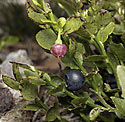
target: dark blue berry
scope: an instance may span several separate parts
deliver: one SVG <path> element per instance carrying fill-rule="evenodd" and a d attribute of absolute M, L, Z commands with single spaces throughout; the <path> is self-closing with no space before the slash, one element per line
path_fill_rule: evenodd
<path fill-rule="evenodd" d="M 76 91 L 82 88 L 85 82 L 85 78 L 84 75 L 80 70 L 76 69 L 72 69 L 68 70 L 68 71 L 65 75 L 65 83 L 67 90 L 72 91 Z"/>
<path fill-rule="evenodd" d="M 54 44 L 51 48 L 50 50 L 52 54 L 58 58 L 60 58 L 64 57 L 65 53 L 66 55 L 67 49 L 67 48 L 65 44 Z"/>

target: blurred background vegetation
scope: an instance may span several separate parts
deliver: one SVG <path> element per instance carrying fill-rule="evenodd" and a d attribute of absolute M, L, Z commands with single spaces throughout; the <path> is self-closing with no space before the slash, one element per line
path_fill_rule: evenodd
<path fill-rule="evenodd" d="M 27 16 L 27 14 L 25 8 L 25 1 L 19 0 L 1 0 L 0 3 L 0 24 L 1 36 L 14 36 L 18 37 L 20 41 L 23 41 L 30 37 L 30 38 L 34 37 L 35 34 L 38 29 L 38 26 L 31 21 Z"/>
<path fill-rule="evenodd" d="M 28 18 L 27 13 L 25 6 L 25 4 L 26 0 L 0 0 L 0 64 L 5 59 L 6 55 L 12 51 L 14 51 L 18 49 L 20 49 L 19 44 L 20 46 L 19 42 L 20 44 L 21 42 L 21 49 L 24 49 L 25 48 L 29 54 L 32 52 L 31 46 L 32 42 L 35 42 L 35 35 L 39 30 L 39 28 L 36 23 L 35 23 L 30 19 Z"/>

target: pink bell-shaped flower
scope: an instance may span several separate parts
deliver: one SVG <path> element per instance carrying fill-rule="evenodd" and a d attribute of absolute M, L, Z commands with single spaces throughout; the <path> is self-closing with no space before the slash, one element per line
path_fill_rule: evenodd
<path fill-rule="evenodd" d="M 64 57 L 65 53 L 66 55 L 67 49 L 67 48 L 65 44 L 55 44 L 51 47 L 50 51 L 55 57 L 60 58 Z"/>

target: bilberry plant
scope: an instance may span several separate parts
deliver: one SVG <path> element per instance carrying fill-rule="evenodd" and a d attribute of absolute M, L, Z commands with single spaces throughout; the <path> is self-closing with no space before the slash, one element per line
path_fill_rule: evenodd
<path fill-rule="evenodd" d="M 114 122 L 117 117 L 119 120 L 124 119 L 125 115 L 125 46 L 125 40 L 124 35 L 125 31 L 124 26 L 125 19 L 124 12 L 124 1 L 120 0 L 55 0 L 55 9 L 53 5 L 50 8 L 51 0 L 49 4 L 43 0 L 27 0 L 27 5 L 26 3 L 29 18 L 36 22 L 41 29 L 36 35 L 36 40 L 40 46 L 57 57 L 65 64 L 66 68 L 62 71 L 63 75 L 48 74 L 42 71 L 37 70 L 35 67 L 17 63 L 15 62 L 11 62 L 13 66 L 13 71 L 15 79 L 10 78 L 6 76 L 3 76 L 3 80 L 8 86 L 12 88 L 20 91 L 22 95 L 25 99 L 30 101 L 34 101 L 35 104 L 31 104 L 26 106 L 23 110 L 32 110 L 36 111 L 39 109 L 46 111 L 46 121 L 54 121 L 67 122 L 66 118 L 61 117 L 60 108 L 61 107 L 68 111 L 74 113 L 74 116 L 78 116 L 78 121 L 81 122 L 85 121 L 88 122 L 92 121 L 101 122 L 101 121 L 108 122 Z M 56 96 L 58 100 L 59 104 L 55 103 L 50 109 L 39 96 L 40 92 L 38 92 L 38 86 L 45 86 L 47 90 L 48 95 Z M 103 75 L 106 71 L 107 76 L 113 76 L 113 81 L 115 81 L 117 87 L 111 86 L 112 79 L 107 80 Z M 19 70 L 20 67 L 25 69 L 24 73 L 25 77 L 22 76 Z M 60 11 L 55 10 L 61 7 Z"/>

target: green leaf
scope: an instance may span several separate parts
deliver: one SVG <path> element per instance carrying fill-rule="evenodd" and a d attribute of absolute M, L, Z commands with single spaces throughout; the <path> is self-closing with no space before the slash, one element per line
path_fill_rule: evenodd
<path fill-rule="evenodd" d="M 68 122 L 66 119 L 62 118 L 61 118 L 60 122 Z"/>
<path fill-rule="evenodd" d="M 40 70 L 38 70 L 33 66 L 32 66 L 25 64 L 14 62 L 9 62 L 16 65 L 19 67 L 30 70 L 37 73 L 37 74 L 42 73 L 38 71 Z"/>
<path fill-rule="evenodd" d="M 44 1 L 46 0 L 38 0 L 40 4 L 41 5 L 43 10 L 47 13 L 51 12 L 51 10 L 49 6 L 50 5 L 46 5 L 49 4 Z"/>
<path fill-rule="evenodd" d="M 85 26 L 86 30 L 90 35 L 94 35 L 97 31 L 97 26 L 95 26 L 94 22 L 93 24 L 91 23 L 87 23 Z"/>
<path fill-rule="evenodd" d="M 81 52 L 79 53 L 84 54 L 85 52 L 85 48 L 84 48 L 82 43 L 78 43 L 77 41 L 77 47 L 76 52 Z"/>
<path fill-rule="evenodd" d="M 29 82 L 32 84 L 37 85 L 46 85 L 47 84 L 46 81 L 45 81 L 42 79 L 38 77 L 33 76 L 29 76 L 31 77 L 27 77 L 29 78 Z"/>
<path fill-rule="evenodd" d="M 93 79 L 93 76 L 96 74 L 93 72 L 89 72 L 87 76 L 86 77 L 87 82 L 85 83 L 90 84 L 91 84 Z M 90 81 L 90 82 L 89 83 L 89 81 Z"/>
<path fill-rule="evenodd" d="M 45 29 L 47 30 L 40 31 L 37 33 L 36 38 L 37 41 L 40 46 L 46 49 L 50 50 L 51 46 L 54 45 L 57 38 L 56 34 L 52 31 L 54 30 L 49 29 Z"/>
<path fill-rule="evenodd" d="M 66 96 L 66 94 L 64 92 L 65 85 L 63 84 L 59 85 L 57 86 L 59 87 L 49 90 L 48 94 L 55 96 L 62 97 Z"/>
<path fill-rule="evenodd" d="M 57 20 L 58 26 L 61 28 L 59 29 L 63 28 L 66 23 L 66 19 L 64 17 L 61 17 Z"/>
<path fill-rule="evenodd" d="M 105 28 L 100 30 L 97 35 L 96 38 L 97 40 L 102 42 L 103 43 L 107 40 L 109 35 L 113 32 L 114 28 L 114 23 L 112 22 L 108 24 Z"/>
<path fill-rule="evenodd" d="M 24 79 L 20 82 L 22 83 L 21 92 L 21 93 L 24 98 L 25 99 L 30 101 L 34 101 L 35 99 L 38 95 L 38 90 L 37 86 L 30 83 L 29 82 L 28 80 Z"/>
<path fill-rule="evenodd" d="M 6 45 L 12 45 L 17 43 L 18 41 L 19 43 L 19 38 L 15 36 L 3 36 L 1 39 L 0 46 L 0 50 Z"/>
<path fill-rule="evenodd" d="M 71 57 L 74 53 L 76 49 L 76 43 L 77 45 L 76 41 L 75 41 L 71 39 L 69 39 L 69 55 L 71 55 Z"/>
<path fill-rule="evenodd" d="M 124 21 L 123 23 L 117 24 L 115 24 L 115 28 L 114 29 L 113 34 L 117 35 L 121 35 L 125 33 Z"/>
<path fill-rule="evenodd" d="M 90 111 L 89 116 L 90 120 L 93 121 L 98 117 L 101 112 L 103 112 L 103 110 L 101 108 L 97 107 L 95 108 L 94 108 Z"/>
<path fill-rule="evenodd" d="M 74 6 L 68 2 L 64 0 L 56 0 L 61 8 L 65 10 L 69 16 L 72 16 L 75 12 L 76 11 Z"/>
<path fill-rule="evenodd" d="M 54 121 L 59 115 L 60 114 L 58 104 L 54 104 L 54 106 L 50 108 L 47 112 L 46 117 L 46 121 Z"/>
<path fill-rule="evenodd" d="M 76 106 L 80 106 L 81 104 L 85 104 L 85 103 L 88 99 L 90 97 L 79 97 L 77 98 L 72 100 L 71 103 Z"/>
<path fill-rule="evenodd" d="M 73 58 L 74 57 L 70 57 L 67 52 L 66 55 L 62 58 L 61 59 L 64 64 L 72 69 L 78 69 L 78 66 L 74 63 Z"/>
<path fill-rule="evenodd" d="M 41 99 L 37 97 L 37 101 L 39 106 L 41 107 L 39 108 L 42 108 L 46 111 L 48 111 L 48 106 L 44 104 L 43 100 L 41 100 Z"/>
<path fill-rule="evenodd" d="M 125 66 L 118 65 L 117 68 L 118 80 L 119 78 L 120 85 L 122 89 L 122 97 L 125 98 Z"/>
<path fill-rule="evenodd" d="M 86 104 L 94 105 L 95 103 L 95 102 L 92 98 L 88 97 L 90 98 L 86 101 Z"/>
<path fill-rule="evenodd" d="M 95 91 L 100 92 L 98 91 L 102 91 L 103 87 L 103 81 L 101 76 L 98 72 L 98 74 L 92 73 L 94 72 L 90 72 L 86 77 L 87 82 L 86 83 L 90 86 L 88 87 L 92 87 Z"/>
<path fill-rule="evenodd" d="M 31 77 L 29 78 L 31 83 L 37 85 L 45 85 L 45 81 L 43 81 L 43 80 L 39 78 L 39 74 L 40 74 L 42 73 L 38 71 L 35 67 L 26 65 L 27 64 L 23 64 L 14 62 L 9 62 L 13 64 L 13 73 L 17 81 L 20 82 L 22 79 L 22 77 L 19 70 L 19 67 L 26 69 L 29 69 L 26 71 L 24 71 L 25 76 L 29 77 L 27 76 L 29 75 L 33 76 L 33 74 L 37 77 Z M 32 71 L 32 75 L 31 73 Z"/>
<path fill-rule="evenodd" d="M 32 8 L 28 8 L 27 11 L 28 11 L 28 15 L 31 19 L 40 24 L 42 24 L 46 22 L 47 20 L 47 18 L 42 14 L 44 13 L 39 13 L 35 12 Z"/>
<path fill-rule="evenodd" d="M 27 77 L 34 76 L 39 77 L 39 75 L 37 73 L 30 70 L 24 70 L 24 75 Z"/>
<path fill-rule="evenodd" d="M 123 34 L 121 37 L 122 42 L 125 44 L 125 36 Z"/>
<path fill-rule="evenodd" d="M 40 77 L 36 72 L 34 72 L 30 71 L 32 70 L 26 70 L 25 69 L 24 74 L 29 80 L 29 82 L 35 85 L 45 85 L 47 83 L 41 78 Z"/>
<path fill-rule="evenodd" d="M 50 89 L 54 87 L 55 89 L 58 85 L 57 84 L 52 81 L 51 82 L 51 77 L 46 73 L 44 73 L 42 78 L 45 82 L 46 80 L 46 82 Z"/>
<path fill-rule="evenodd" d="M 54 74 L 50 75 L 51 79 L 52 82 L 58 85 L 62 83 L 63 81 L 64 80 L 60 77 L 56 75 L 52 75 Z"/>
<path fill-rule="evenodd" d="M 15 78 L 19 83 L 22 79 L 21 73 L 20 73 L 18 64 L 16 63 L 11 62 L 13 66 L 13 73 Z"/>
<path fill-rule="evenodd" d="M 43 0 L 32 0 L 32 1 L 35 5 L 39 7 L 47 13 L 51 11 L 51 10 L 47 5 L 47 3 Z"/>
<path fill-rule="evenodd" d="M 13 79 L 6 76 L 2 76 L 3 82 L 7 85 L 13 89 L 18 90 L 19 90 L 19 83 Z"/>
<path fill-rule="evenodd" d="M 19 43 L 19 38 L 16 36 L 11 36 L 5 37 L 5 36 L 1 39 L 5 41 L 5 45 L 12 45 L 17 43 L 18 41 Z"/>
<path fill-rule="evenodd" d="M 110 23 L 111 21 L 112 23 L 112 19 L 111 12 L 107 12 L 104 14 L 100 14 L 100 13 L 95 16 L 94 21 L 96 22 L 94 22 L 97 27 L 100 28 L 102 26 L 104 26 Z"/>
<path fill-rule="evenodd" d="M 80 113 L 80 115 L 86 122 L 90 122 L 89 117 L 83 113 Z"/>
<path fill-rule="evenodd" d="M 107 52 L 107 55 L 109 60 L 116 69 L 117 65 L 119 65 L 119 60 L 117 56 L 113 54 L 115 53 L 111 52 L 113 53 L 110 52 Z"/>
<path fill-rule="evenodd" d="M 105 60 L 107 57 L 103 55 L 90 55 L 92 56 L 88 56 L 88 57 L 84 59 L 85 61 L 96 62 L 101 61 L 105 61 Z"/>
<path fill-rule="evenodd" d="M 37 6 L 41 8 L 41 6 L 39 2 L 37 1 L 39 0 L 32 0 L 33 3 Z"/>
<path fill-rule="evenodd" d="M 83 23 L 80 18 L 70 17 L 72 18 L 68 18 L 64 27 L 63 33 L 65 34 L 69 34 L 73 32 L 78 30 L 82 25 Z"/>
<path fill-rule="evenodd" d="M 122 43 L 118 44 L 113 43 L 109 45 L 111 46 L 109 47 L 112 53 L 115 53 L 113 54 L 117 55 L 117 57 L 123 61 L 125 61 L 125 49 L 123 45 L 121 44 Z"/>
<path fill-rule="evenodd" d="M 27 110 L 30 111 L 28 110 L 32 111 L 36 111 L 42 108 L 36 104 L 30 104 L 26 105 L 23 109 L 22 107 L 22 110 Z"/>
<path fill-rule="evenodd" d="M 76 52 L 74 56 L 77 61 L 78 62 L 80 62 L 78 63 L 82 65 L 83 63 L 83 56 L 80 52 Z"/>
<path fill-rule="evenodd" d="M 83 63 L 84 65 L 90 67 L 95 67 L 96 66 L 94 62 L 85 61 L 85 60 L 84 58 Z"/>
<path fill-rule="evenodd" d="M 98 91 L 103 90 L 103 82 L 102 78 L 100 74 L 96 74 L 94 75 L 93 76 L 93 84 L 97 87 L 94 89 Z"/>
<path fill-rule="evenodd" d="M 125 99 L 115 98 L 117 97 L 111 97 L 112 100 L 116 107 L 116 109 L 117 111 L 115 112 L 120 112 L 124 117 L 125 115 Z"/>
<path fill-rule="evenodd" d="M 46 73 L 44 73 L 43 76 L 43 80 L 46 80 L 51 81 L 51 77 Z"/>
<path fill-rule="evenodd" d="M 89 45 L 88 46 L 89 42 L 87 41 L 90 40 L 90 33 L 89 35 L 88 31 L 86 31 L 84 27 L 81 26 L 78 31 L 77 31 L 74 33 L 80 37 L 81 38 L 85 40 L 81 43 L 84 43 L 85 41 L 85 44 L 88 43 L 87 45 L 88 47 Z M 85 47 L 86 47 L 86 46 L 85 45 Z"/>

